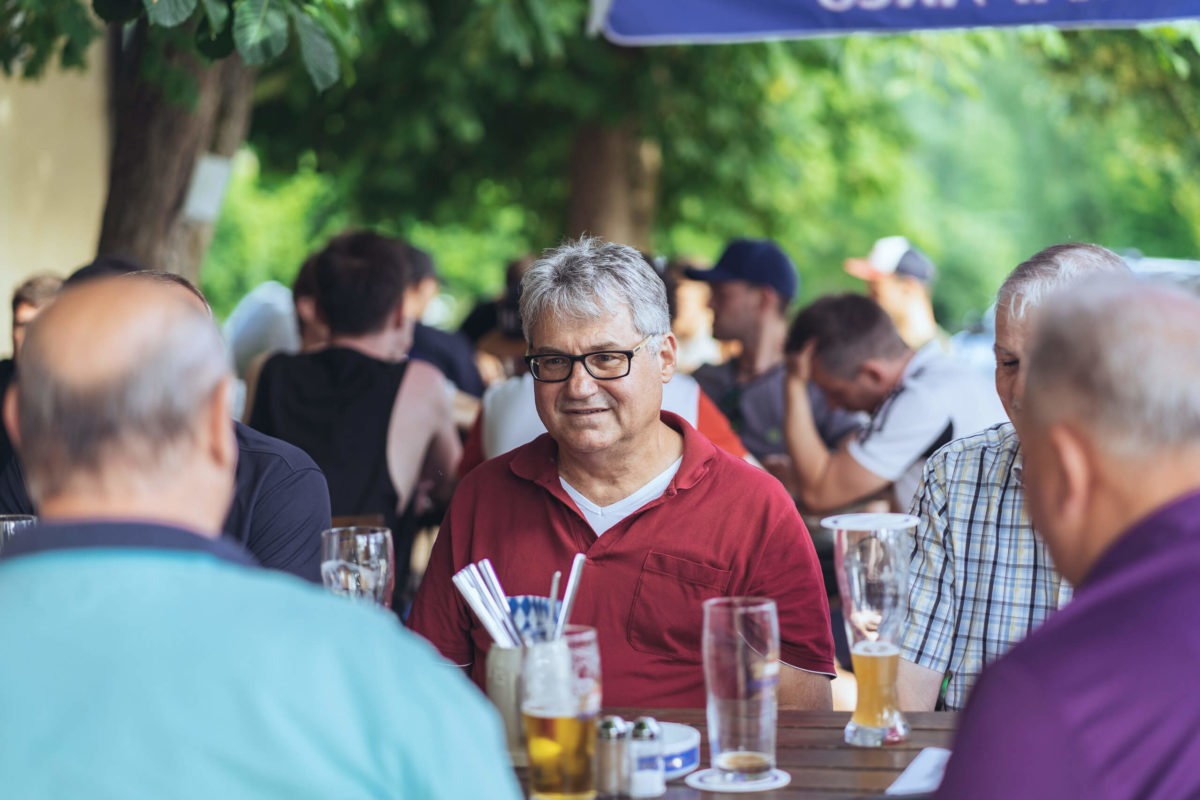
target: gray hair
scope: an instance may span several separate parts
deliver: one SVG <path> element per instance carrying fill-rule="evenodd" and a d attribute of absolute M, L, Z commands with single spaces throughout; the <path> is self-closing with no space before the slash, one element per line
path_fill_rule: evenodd
<path fill-rule="evenodd" d="M 136 353 L 124 353 L 119 359 L 127 365 L 101 380 L 81 382 L 64 373 L 52 348 L 65 346 L 62 340 L 46 333 L 42 317 L 34 322 L 24 347 L 18 390 L 20 454 L 34 502 L 59 494 L 76 474 L 100 474 L 112 459 L 122 459 L 122 467 L 157 476 L 174 467 L 198 417 L 228 373 L 223 344 L 215 324 L 198 305 L 188 304 L 172 308 L 168 319 L 157 335 L 141 344 Z"/>
<path fill-rule="evenodd" d="M 664 282 L 637 249 L 595 238 L 585 237 L 549 250 L 526 272 L 521 284 L 520 310 L 523 332 L 527 343 L 532 343 L 531 334 L 536 325 L 548 316 L 580 320 L 593 320 L 618 313 L 622 305 L 628 305 L 636 331 L 642 336 L 661 336 L 670 332 L 670 318 Z"/>
<path fill-rule="evenodd" d="M 1036 331 L 1029 359 L 1025 409 L 1035 423 L 1044 426 L 1068 417 L 1094 432 L 1109 452 L 1130 457 L 1147 456 L 1165 450 L 1200 446 L 1200 301 L 1181 290 L 1126 278 L 1107 277 L 1054 295 L 1038 314 Z"/>
<path fill-rule="evenodd" d="M 1032 309 L 1037 307 L 1048 295 L 1086 275 L 1096 274 L 1131 273 L 1128 264 L 1114 252 L 1098 245 L 1082 243 L 1065 243 L 1047 247 L 1016 267 L 1003 283 L 997 293 L 997 313 L 1007 313 L 1012 320 L 1020 320 Z"/>

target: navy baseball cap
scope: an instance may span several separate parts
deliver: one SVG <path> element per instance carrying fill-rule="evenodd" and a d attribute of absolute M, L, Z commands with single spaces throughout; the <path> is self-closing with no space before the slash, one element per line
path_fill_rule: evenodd
<path fill-rule="evenodd" d="M 708 270 L 687 268 L 684 273 L 691 279 L 711 283 L 739 280 L 755 285 L 769 287 L 789 303 L 796 296 L 799 286 L 797 271 L 792 261 L 776 243 L 767 239 L 737 239 L 728 244 L 714 267 Z"/>

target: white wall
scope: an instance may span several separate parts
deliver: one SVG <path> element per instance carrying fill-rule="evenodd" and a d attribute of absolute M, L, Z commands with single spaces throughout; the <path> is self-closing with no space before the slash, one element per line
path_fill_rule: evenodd
<path fill-rule="evenodd" d="M 12 290 L 26 278 L 42 271 L 65 275 L 94 258 L 108 182 L 110 139 L 107 115 L 106 53 L 100 36 L 88 54 L 88 72 L 49 70 L 37 81 L 23 81 L 0 76 L 0 354 L 10 351 L 11 300 Z"/>

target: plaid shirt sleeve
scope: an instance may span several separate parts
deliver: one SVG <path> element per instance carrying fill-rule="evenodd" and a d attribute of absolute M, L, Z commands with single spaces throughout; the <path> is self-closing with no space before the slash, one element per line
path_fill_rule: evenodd
<path fill-rule="evenodd" d="M 914 536 L 910 562 L 909 617 L 900 636 L 901 655 L 907 660 L 944 674 L 948 669 L 957 622 L 953 540 L 949 534 L 946 462 L 943 454 L 935 454 L 926 464 L 919 489 L 910 512 L 921 519 Z"/>

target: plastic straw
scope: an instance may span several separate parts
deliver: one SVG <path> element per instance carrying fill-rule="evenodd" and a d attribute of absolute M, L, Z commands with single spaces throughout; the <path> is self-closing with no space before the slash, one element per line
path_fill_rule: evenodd
<path fill-rule="evenodd" d="M 456 586 L 496 644 L 502 647 L 516 647 L 520 644 L 519 640 L 515 642 L 507 630 L 500 621 L 496 619 L 493 611 L 489 603 L 485 602 L 481 589 L 466 567 L 454 575 L 452 579 Z"/>
<path fill-rule="evenodd" d="M 519 642 L 521 637 L 519 630 L 512 616 L 510 605 L 490 559 L 485 558 L 476 563 L 486 586 L 502 613 L 500 620 L 511 635 Z"/>
<path fill-rule="evenodd" d="M 561 611 L 558 617 L 554 631 L 554 639 L 560 638 L 568 622 L 580 580 L 582 570 L 586 557 L 583 553 L 577 553 L 573 560 L 564 594 Z"/>
<path fill-rule="evenodd" d="M 555 571 L 553 575 L 551 587 L 549 596 L 551 601 L 551 614 L 557 617 L 557 616 L 554 612 L 554 605 L 558 598 L 558 589 L 561 578 L 561 571 Z"/>

